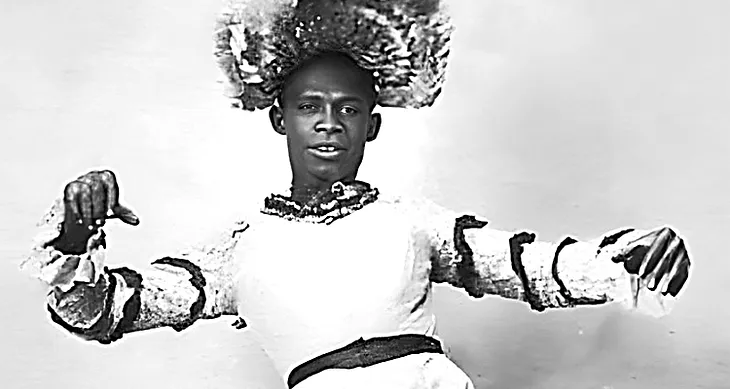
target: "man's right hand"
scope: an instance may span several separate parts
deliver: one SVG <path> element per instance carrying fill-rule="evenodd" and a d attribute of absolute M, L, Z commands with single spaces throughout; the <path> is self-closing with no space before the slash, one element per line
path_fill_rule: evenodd
<path fill-rule="evenodd" d="M 63 196 L 65 213 L 61 235 L 52 244 L 56 249 L 66 254 L 81 254 L 85 252 L 88 239 L 97 232 L 99 228 L 103 227 L 107 219 L 117 218 L 130 225 L 139 225 L 139 219 L 130 209 L 119 204 L 119 188 L 114 173 L 108 170 L 90 172 L 69 183 L 65 187 Z"/>

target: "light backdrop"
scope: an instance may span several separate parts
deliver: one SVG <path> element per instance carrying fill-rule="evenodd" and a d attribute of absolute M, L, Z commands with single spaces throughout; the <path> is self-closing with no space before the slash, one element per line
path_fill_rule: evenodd
<path fill-rule="evenodd" d="M 451 2 L 457 27 L 448 82 L 436 108 L 422 111 L 383 110 L 385 123 L 379 139 L 368 147 L 361 177 L 384 189 L 423 195 L 453 209 L 476 211 L 498 228 L 535 230 L 541 239 L 556 240 L 569 233 L 585 240 L 613 228 L 629 225 L 646 228 L 670 223 L 686 236 L 695 265 L 686 293 L 670 317 L 658 320 L 625 313 L 614 307 L 533 314 L 524 304 L 489 298 L 477 302 L 448 287 L 435 290 L 441 335 L 450 343 L 455 359 L 472 376 L 478 388 L 722 388 L 730 381 L 730 311 L 727 307 L 730 176 L 730 84 L 729 3 L 720 1 L 460 1 Z M 111 347 L 81 342 L 51 324 L 44 309 L 43 291 L 16 270 L 28 249 L 34 224 L 69 180 L 94 167 L 111 167 L 119 176 L 123 199 L 143 220 L 138 228 L 116 225 L 109 227 L 110 263 L 142 266 L 155 257 L 210 236 L 247 206 L 260 204 L 264 195 L 289 186 L 284 139 L 269 129 L 266 114 L 231 111 L 220 95 L 210 36 L 218 2 L 49 0 L 4 0 L 0 17 L 0 188 L 0 294 L 0 386 L 7 388 L 242 388 L 281 387 L 250 333 L 232 330 L 230 318 L 197 324 L 181 334 L 168 329 L 129 335 Z"/>

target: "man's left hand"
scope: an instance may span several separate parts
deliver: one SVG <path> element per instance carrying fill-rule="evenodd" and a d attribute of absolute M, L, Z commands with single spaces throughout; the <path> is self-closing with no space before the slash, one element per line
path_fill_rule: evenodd
<path fill-rule="evenodd" d="M 668 227 L 664 227 L 653 231 L 632 241 L 614 258 L 614 262 L 623 262 L 628 273 L 638 276 L 647 286 L 650 291 L 658 291 L 663 295 L 669 295 L 676 297 L 685 284 L 689 276 L 690 261 L 684 241 L 674 230 Z"/>

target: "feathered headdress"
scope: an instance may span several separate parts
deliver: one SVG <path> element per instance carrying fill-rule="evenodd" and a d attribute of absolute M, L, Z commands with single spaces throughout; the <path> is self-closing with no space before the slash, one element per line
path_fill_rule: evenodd
<path fill-rule="evenodd" d="M 377 104 L 386 107 L 403 107 L 416 108 L 431 106 L 441 91 L 448 59 L 450 36 L 453 28 L 440 0 L 229 0 L 217 21 L 215 35 L 215 57 L 225 76 L 226 94 L 234 100 L 233 106 L 247 110 L 264 109 L 274 104 L 286 76 L 302 62 L 320 53 L 335 51 L 347 54 L 362 68 L 373 72 L 379 92 Z"/>

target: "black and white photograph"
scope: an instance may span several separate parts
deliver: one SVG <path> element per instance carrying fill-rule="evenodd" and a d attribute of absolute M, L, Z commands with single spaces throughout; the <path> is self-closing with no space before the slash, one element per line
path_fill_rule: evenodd
<path fill-rule="evenodd" d="M 0 387 L 16 389 L 250 389 L 730 389 L 730 255 L 725 245 L 730 225 L 730 3 L 721 1 L 433 0 L 235 0 L 175 1 L 5 0 L 0 15 L 0 183 L 0 264 Z"/>

